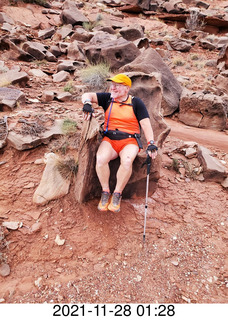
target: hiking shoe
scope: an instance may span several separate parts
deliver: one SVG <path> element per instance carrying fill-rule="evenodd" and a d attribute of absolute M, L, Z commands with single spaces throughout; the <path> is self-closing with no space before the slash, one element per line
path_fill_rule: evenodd
<path fill-rule="evenodd" d="M 107 211 L 108 209 L 109 200 L 110 196 L 110 192 L 104 191 L 102 191 L 101 197 L 100 201 L 98 205 L 98 210 L 103 211 Z"/>
<path fill-rule="evenodd" d="M 119 212 L 120 210 L 120 204 L 122 196 L 121 193 L 119 193 L 115 192 L 115 194 L 114 192 L 111 198 L 110 204 L 108 206 L 108 210 L 115 212 Z"/>

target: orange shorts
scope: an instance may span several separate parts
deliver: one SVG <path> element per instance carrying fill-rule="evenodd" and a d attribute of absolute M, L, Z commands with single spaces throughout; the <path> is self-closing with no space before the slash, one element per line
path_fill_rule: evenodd
<path fill-rule="evenodd" d="M 110 143 L 113 149 L 119 154 L 122 149 L 127 145 L 129 144 L 133 144 L 137 146 L 138 146 L 138 144 L 135 138 L 128 138 L 120 140 L 112 140 L 107 137 L 104 137 L 102 141 L 106 141 Z"/>

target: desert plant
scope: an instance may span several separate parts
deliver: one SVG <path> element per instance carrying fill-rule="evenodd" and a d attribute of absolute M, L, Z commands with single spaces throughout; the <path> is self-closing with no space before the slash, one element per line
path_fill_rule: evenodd
<path fill-rule="evenodd" d="M 103 18 L 102 15 L 98 14 L 95 21 L 91 22 L 92 21 L 88 22 L 83 22 L 83 27 L 86 31 L 90 31 L 89 32 L 93 30 L 94 27 L 98 26 L 100 22 Z"/>
<path fill-rule="evenodd" d="M 62 176 L 64 179 L 69 180 L 71 178 L 72 174 L 76 174 L 78 170 L 78 162 L 76 162 L 74 158 L 68 158 L 70 159 L 63 160 L 59 160 L 57 164 L 57 168 L 59 172 Z"/>
<path fill-rule="evenodd" d="M 173 62 L 174 65 L 177 66 L 182 66 L 186 63 L 182 60 L 180 59 L 174 59 Z"/>
<path fill-rule="evenodd" d="M 74 86 L 72 81 L 71 81 L 67 82 L 67 83 L 64 87 L 64 91 L 67 92 L 73 93 L 74 91 Z"/>
<path fill-rule="evenodd" d="M 67 118 L 67 119 L 64 120 L 62 126 L 62 130 L 64 134 L 69 135 L 75 133 L 77 130 L 77 125 L 76 121 L 72 120 Z"/>
<path fill-rule="evenodd" d="M 98 63 L 100 64 L 92 65 L 91 65 L 81 70 L 81 76 L 82 82 L 88 85 L 89 87 L 99 89 L 104 89 L 104 88 L 106 85 L 106 80 L 109 76 L 110 72 L 110 70 L 109 66 L 105 63 Z"/>
<path fill-rule="evenodd" d="M 185 26 L 186 28 L 187 29 L 191 31 L 201 30 L 205 25 L 205 20 L 200 17 L 200 13 L 197 11 L 192 11 L 191 10 L 190 15 L 186 20 Z"/>

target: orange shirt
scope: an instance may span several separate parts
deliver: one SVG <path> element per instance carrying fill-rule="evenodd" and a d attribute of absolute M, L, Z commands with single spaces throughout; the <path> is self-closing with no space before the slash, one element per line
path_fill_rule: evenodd
<path fill-rule="evenodd" d="M 140 127 L 137 119 L 134 112 L 132 104 L 132 98 L 130 95 L 127 100 L 127 101 L 124 102 L 125 104 L 117 102 L 111 102 L 108 108 L 105 113 L 105 119 L 104 130 L 106 130 L 107 126 L 107 121 L 108 123 L 108 130 L 114 130 L 118 129 L 118 130 L 130 133 L 140 133 Z M 110 115 L 110 118 L 109 116 L 110 108 L 112 107 Z M 109 123 L 108 120 L 108 116 L 109 118 Z"/>

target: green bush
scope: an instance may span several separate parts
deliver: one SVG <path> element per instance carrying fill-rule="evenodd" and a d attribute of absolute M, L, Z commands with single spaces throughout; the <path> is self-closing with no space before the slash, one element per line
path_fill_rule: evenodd
<path fill-rule="evenodd" d="M 104 89 L 107 87 L 107 83 L 106 81 L 110 74 L 110 68 L 107 64 L 103 63 L 99 63 L 99 64 L 89 66 L 84 69 L 81 70 L 81 74 L 80 74 L 82 82 L 85 84 L 87 84 L 90 88 L 97 89 Z"/>
<path fill-rule="evenodd" d="M 63 122 L 62 129 L 63 133 L 67 135 L 69 135 L 75 133 L 77 130 L 77 123 L 73 120 L 69 119 L 65 119 Z"/>

